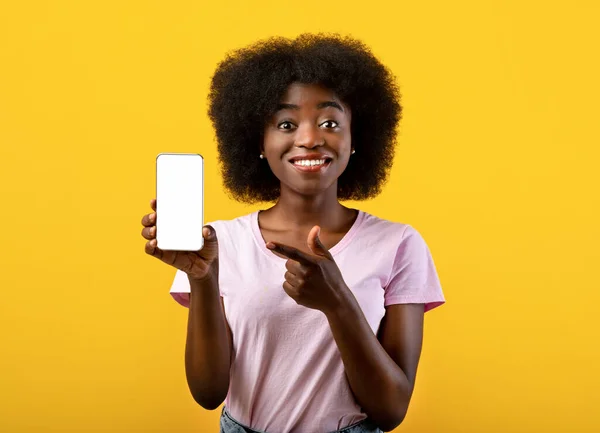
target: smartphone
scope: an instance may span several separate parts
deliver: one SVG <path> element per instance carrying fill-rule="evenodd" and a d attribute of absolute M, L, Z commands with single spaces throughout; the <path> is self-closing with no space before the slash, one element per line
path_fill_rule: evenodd
<path fill-rule="evenodd" d="M 203 157 L 199 154 L 175 153 L 160 153 L 156 158 L 156 231 L 157 247 L 162 250 L 185 251 L 200 251 L 203 246 L 203 239 L 202 232 L 204 221 L 204 208 L 203 204 L 204 188 Z"/>

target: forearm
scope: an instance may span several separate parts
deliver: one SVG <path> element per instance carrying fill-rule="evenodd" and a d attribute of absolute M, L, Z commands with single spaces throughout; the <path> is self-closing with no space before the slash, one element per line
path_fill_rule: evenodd
<path fill-rule="evenodd" d="M 229 339 L 226 328 L 226 323 L 221 306 L 217 277 L 200 282 L 190 280 L 191 289 L 185 357 L 186 376 L 189 388 L 195 400 L 206 409 L 212 410 L 218 407 L 226 397 L 229 385 L 230 355 Z"/>
<path fill-rule="evenodd" d="M 335 340 L 340 352 L 350 386 L 358 403 L 380 428 L 386 431 L 391 430 L 401 423 L 406 413 L 412 392 L 412 385 L 402 370 L 386 352 L 371 329 L 358 303 L 350 292 L 346 299 L 337 309 L 325 313 Z"/>

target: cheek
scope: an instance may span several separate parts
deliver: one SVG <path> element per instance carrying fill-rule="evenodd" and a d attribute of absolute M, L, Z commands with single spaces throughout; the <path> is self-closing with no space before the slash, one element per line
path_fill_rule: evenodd
<path fill-rule="evenodd" d="M 352 160 L 353 156 L 350 155 L 351 150 L 347 149 L 349 150 L 344 150 L 343 154 L 339 154 L 338 157 L 337 164 L 337 168 L 335 171 L 335 176 L 337 177 L 341 176 L 344 171 L 348 168 L 348 166 Z"/>
<path fill-rule="evenodd" d="M 347 155 L 343 156 L 345 157 L 340 157 L 340 159 L 338 161 L 338 166 L 337 175 L 338 177 L 345 171 L 348 166 L 350 160 L 349 159 Z"/>
<path fill-rule="evenodd" d="M 270 160 L 280 160 L 282 155 L 285 151 L 289 144 L 290 139 L 284 135 L 279 133 L 267 131 L 264 136 L 262 146 L 266 155 L 268 155 Z"/>
<path fill-rule="evenodd" d="M 270 159 L 268 163 L 269 167 L 270 168 L 272 173 L 273 173 L 280 181 L 284 172 L 283 169 L 283 163 L 281 160 L 277 159 Z"/>
<path fill-rule="evenodd" d="M 338 151 L 338 159 L 339 165 L 345 168 L 348 164 L 352 156 L 351 153 L 351 138 L 348 133 L 348 136 L 343 138 L 343 140 L 340 140 L 337 151 Z"/>
<path fill-rule="evenodd" d="M 285 165 L 287 162 L 282 157 L 286 150 L 286 141 L 277 136 L 277 134 L 272 134 L 270 137 L 266 134 L 263 144 L 263 149 L 266 156 L 264 163 L 269 165 L 269 167 L 274 175 L 280 180 L 285 176 Z"/>

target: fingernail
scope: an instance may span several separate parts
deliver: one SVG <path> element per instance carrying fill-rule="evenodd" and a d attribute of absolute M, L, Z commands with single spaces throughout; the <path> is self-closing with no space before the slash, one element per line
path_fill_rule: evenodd
<path fill-rule="evenodd" d="M 275 248 L 275 244 L 271 243 L 273 242 L 268 242 L 266 245 L 267 248 L 269 249 L 273 249 Z"/>

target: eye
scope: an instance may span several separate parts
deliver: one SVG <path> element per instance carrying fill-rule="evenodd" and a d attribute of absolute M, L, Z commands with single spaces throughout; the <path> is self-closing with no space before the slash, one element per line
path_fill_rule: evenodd
<path fill-rule="evenodd" d="M 279 128 L 278 129 L 288 130 L 292 130 L 293 129 L 295 125 L 292 123 L 288 121 L 286 121 L 279 123 L 277 127 Z"/>
<path fill-rule="evenodd" d="M 338 123 L 335 121 L 332 120 L 328 120 L 324 122 L 319 126 L 324 126 L 328 129 L 330 129 L 338 127 Z"/>

